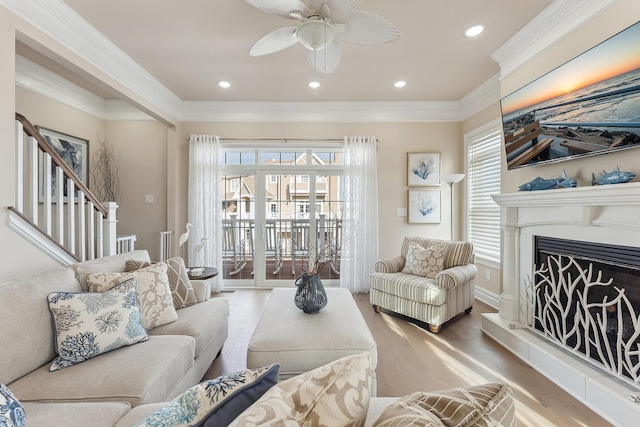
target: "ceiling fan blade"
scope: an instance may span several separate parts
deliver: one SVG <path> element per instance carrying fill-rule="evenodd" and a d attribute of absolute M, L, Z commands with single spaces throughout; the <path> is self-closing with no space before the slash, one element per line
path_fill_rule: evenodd
<path fill-rule="evenodd" d="M 400 37 L 400 32 L 398 28 L 387 19 L 374 13 L 363 11 L 355 11 L 350 14 L 339 21 L 337 24 L 344 24 L 344 30 L 336 33 L 335 38 L 341 42 L 352 45 L 361 46 L 367 46 L 378 45 L 392 42 L 396 40 Z"/>
<path fill-rule="evenodd" d="M 290 19 L 297 19 L 296 14 L 292 15 L 292 12 L 297 12 L 301 15 L 307 17 L 309 10 L 305 3 L 299 0 L 246 0 L 246 2 L 259 9 L 268 13 Z"/>
<path fill-rule="evenodd" d="M 341 48 L 340 44 L 337 40 L 335 40 L 323 49 L 315 51 L 311 49 L 306 49 L 306 55 L 309 62 L 316 71 L 326 74 L 331 74 L 336 70 L 341 58 Z"/>
<path fill-rule="evenodd" d="M 362 0 L 310 0 L 309 3 L 311 10 L 315 12 L 321 12 L 324 6 L 326 5 L 329 11 L 329 16 L 323 15 L 323 17 L 329 18 L 332 20 L 341 19 L 354 11 L 358 7 Z"/>
<path fill-rule="evenodd" d="M 297 38 L 294 36 L 297 28 L 296 26 L 287 26 L 274 31 L 264 36 L 255 43 L 250 50 L 250 56 L 260 56 L 270 54 L 284 49 L 291 46 L 297 42 Z"/>

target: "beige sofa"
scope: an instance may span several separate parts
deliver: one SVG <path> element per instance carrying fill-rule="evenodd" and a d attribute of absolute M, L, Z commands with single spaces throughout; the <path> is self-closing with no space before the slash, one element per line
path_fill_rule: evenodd
<path fill-rule="evenodd" d="M 124 272 L 126 260 L 149 261 L 149 255 L 145 250 L 88 261 L 55 271 L 27 275 L 0 281 L 0 315 L 2 350 L 0 358 L 0 382 L 8 386 L 24 406 L 29 426 L 114 426 L 132 407 L 171 399 L 200 381 L 227 338 L 229 309 L 227 300 L 223 298 L 210 299 L 210 289 L 207 281 L 192 281 L 198 303 L 178 310 L 178 320 L 148 331 L 149 340 L 136 344 L 119 348 L 58 371 L 50 372 L 49 367 L 55 356 L 53 324 L 47 301 L 47 294 L 61 291 L 75 293 L 87 291 L 86 276 L 92 272 Z"/>
<path fill-rule="evenodd" d="M 477 269 L 474 263 L 473 245 L 469 242 L 453 241 L 415 237 L 406 237 L 403 242 L 400 255 L 396 257 L 378 260 L 375 265 L 375 272 L 370 275 L 370 301 L 377 313 L 382 308 L 428 323 L 431 331 L 435 333 L 439 332 L 441 325 L 463 311 L 470 313 L 475 297 L 475 280 Z M 411 256 L 412 245 L 422 247 L 414 252 L 415 256 Z M 408 257 L 414 259 L 410 269 L 406 263 L 411 262 Z"/>

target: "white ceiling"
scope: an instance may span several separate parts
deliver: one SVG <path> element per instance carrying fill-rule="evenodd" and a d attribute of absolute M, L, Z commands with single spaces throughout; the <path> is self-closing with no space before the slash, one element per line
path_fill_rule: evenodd
<path fill-rule="evenodd" d="M 427 102 L 458 101 L 499 72 L 498 64 L 489 57 L 521 28 L 550 4 L 553 0 L 363 0 L 358 9 L 377 13 L 391 20 L 401 31 L 401 39 L 388 45 L 368 47 L 343 46 L 342 60 L 335 73 L 328 75 L 316 74 L 307 61 L 302 46 L 295 45 L 285 50 L 264 57 L 249 57 L 249 48 L 263 35 L 285 25 L 294 25 L 298 22 L 264 13 L 242 0 L 63 0 L 74 10 L 150 73 L 183 101 L 268 101 L 273 102 L 312 101 L 334 102 L 417 101 Z M 475 39 L 468 39 L 462 33 L 475 23 L 486 26 L 486 31 Z M 407 87 L 399 90 L 393 87 L 393 82 L 400 79 L 408 81 Z M 315 92 L 306 85 L 315 78 L 323 85 Z M 218 80 L 228 80 L 234 85 L 225 90 L 217 86 Z"/>

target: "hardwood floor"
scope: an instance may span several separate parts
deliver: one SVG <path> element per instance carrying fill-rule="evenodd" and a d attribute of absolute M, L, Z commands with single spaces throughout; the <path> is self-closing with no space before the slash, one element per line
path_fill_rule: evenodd
<path fill-rule="evenodd" d="M 403 396 L 418 390 L 431 391 L 495 381 L 510 383 L 514 393 L 518 423 L 520 427 L 574 426 L 591 427 L 612 426 L 609 423 L 481 332 L 481 313 L 495 311 L 477 300 L 471 315 L 461 315 L 444 325 L 438 335 L 430 333 L 426 324 L 384 310 L 377 315 L 369 303 L 368 294 L 356 294 L 354 298 L 376 340 L 378 348 L 378 365 L 376 369 L 378 385 L 378 396 Z M 212 364 L 204 378 L 213 378 L 246 368 L 246 353 L 248 343 L 270 294 L 270 290 L 252 289 L 243 289 L 218 294 L 214 297 L 228 298 L 230 306 L 229 336 L 221 353 Z"/>

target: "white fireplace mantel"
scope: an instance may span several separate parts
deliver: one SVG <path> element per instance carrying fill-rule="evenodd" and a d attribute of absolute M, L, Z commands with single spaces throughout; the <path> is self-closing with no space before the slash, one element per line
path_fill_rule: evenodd
<path fill-rule="evenodd" d="M 627 246 L 640 246 L 640 183 L 622 184 L 502 194 L 493 197 L 501 208 L 502 250 L 502 292 L 500 296 L 499 314 L 484 314 L 482 329 L 516 355 L 612 423 L 621 426 L 634 425 L 640 417 L 640 403 L 632 402 L 631 397 L 640 395 L 640 390 L 608 374 L 582 359 L 563 350 L 528 329 L 526 304 L 523 298 L 525 285 L 533 270 L 533 256 L 535 236 L 542 236 Z"/>

